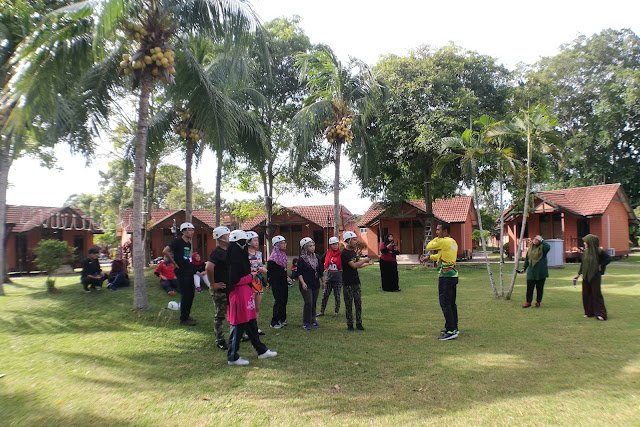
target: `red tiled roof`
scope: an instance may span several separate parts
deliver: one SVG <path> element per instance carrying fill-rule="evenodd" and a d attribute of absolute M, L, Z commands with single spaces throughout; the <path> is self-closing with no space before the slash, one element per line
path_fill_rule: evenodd
<path fill-rule="evenodd" d="M 466 222 L 467 216 L 470 210 L 474 209 L 471 196 L 458 196 L 450 199 L 438 199 L 432 204 L 432 208 L 435 218 L 441 221 L 451 223 L 461 223 Z M 359 223 L 360 228 L 366 226 L 372 221 L 382 215 L 386 210 L 383 204 L 378 203 L 374 203 L 363 216 Z M 423 212 L 427 212 L 424 200 L 418 199 L 406 200 L 407 203 Z"/>
<path fill-rule="evenodd" d="M 608 184 L 606 185 L 601 185 L 563 189 L 559 190 L 535 192 L 535 196 L 558 207 L 576 215 L 582 216 L 603 215 L 616 193 L 621 186 L 620 184 Z"/>
<path fill-rule="evenodd" d="M 54 224 L 58 213 L 68 216 L 60 219 L 68 221 L 68 226 L 73 228 L 74 226 L 83 227 L 80 223 L 81 218 L 88 220 L 89 226 L 96 235 L 104 232 L 100 226 L 99 226 L 80 209 L 68 207 L 19 206 L 20 205 L 7 205 L 6 223 L 14 225 L 11 231 L 14 233 L 19 233 L 26 232 L 43 225 L 50 217 L 54 216 Z"/>
<path fill-rule="evenodd" d="M 180 212 L 184 212 L 184 210 L 176 209 L 153 209 L 150 214 L 153 226 L 175 215 Z M 199 221 L 211 229 L 215 228 L 215 214 L 207 210 L 193 210 L 193 219 Z M 133 209 L 126 209 L 122 211 L 120 223 L 121 226 L 126 232 L 131 233 L 133 229 L 132 223 Z"/>
<path fill-rule="evenodd" d="M 290 211 L 324 228 L 328 227 L 330 222 L 333 226 L 334 209 L 334 205 L 317 205 L 315 206 L 303 206 L 283 207 L 281 209 Z M 253 219 L 245 221 L 241 226 L 241 229 L 246 230 L 250 230 L 263 223 L 266 218 L 266 214 L 260 214 Z M 353 215 L 351 213 L 345 206 L 340 205 L 344 223 Z"/>

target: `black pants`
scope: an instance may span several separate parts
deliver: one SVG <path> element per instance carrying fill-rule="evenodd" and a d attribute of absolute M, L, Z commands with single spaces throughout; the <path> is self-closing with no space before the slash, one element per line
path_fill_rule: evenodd
<path fill-rule="evenodd" d="M 303 325 L 311 325 L 316 319 L 316 313 L 317 301 L 319 293 L 319 288 L 313 289 L 309 287 L 305 290 L 299 284 L 299 288 L 302 295 L 304 301 L 303 310 Z"/>
<path fill-rule="evenodd" d="M 451 331 L 458 330 L 458 317 L 456 301 L 456 290 L 458 281 L 458 277 L 439 277 L 439 301 L 445 320 L 445 331 Z"/>
<path fill-rule="evenodd" d="M 288 301 L 288 285 L 286 281 L 280 282 L 272 284 L 272 289 L 274 300 L 273 312 L 273 316 L 271 321 L 271 325 L 274 326 L 281 322 L 285 322 L 287 316 L 286 309 Z"/>
<path fill-rule="evenodd" d="M 584 313 L 589 317 L 600 316 L 607 320 L 607 312 L 601 290 L 601 274 L 597 273 L 588 283 L 583 276 L 582 287 L 582 294 Z"/>
<path fill-rule="evenodd" d="M 165 292 L 167 292 L 176 291 L 178 286 L 179 286 L 179 282 L 178 279 L 172 279 L 170 280 L 162 280 L 161 279 L 160 284 Z"/>
<path fill-rule="evenodd" d="M 325 281 L 325 288 L 323 293 L 323 297 L 321 303 L 321 308 L 320 312 L 324 314 L 328 301 L 328 300 L 333 290 L 335 302 L 335 313 L 337 314 L 340 308 L 341 296 L 340 294 L 342 286 L 342 282 L 330 280 Z"/>
<path fill-rule="evenodd" d="M 228 355 L 227 354 L 228 361 L 236 361 L 239 357 L 238 352 L 241 338 L 245 332 L 259 356 L 264 353 L 269 349 L 260 340 L 258 333 L 258 328 L 256 319 L 251 319 L 249 322 L 237 325 L 231 325 L 230 328 Z"/>
<path fill-rule="evenodd" d="M 546 279 L 542 279 L 540 280 L 527 280 L 526 302 L 530 303 L 532 302 L 534 287 L 536 290 L 536 300 L 539 304 L 541 302 L 543 295 L 544 284 Z"/>
<path fill-rule="evenodd" d="M 343 289 L 346 317 L 346 321 L 347 325 L 352 327 L 354 322 L 352 311 L 352 304 L 355 305 L 355 319 L 357 325 L 362 325 L 361 310 L 361 284 L 359 283 L 354 285 L 350 285 L 344 284 Z"/>
<path fill-rule="evenodd" d="M 193 274 L 186 275 L 182 275 L 178 276 L 178 280 L 180 285 L 181 295 L 181 313 L 180 320 L 183 321 L 189 319 L 190 313 L 194 298 L 195 294 L 195 290 L 193 278 Z"/>
<path fill-rule="evenodd" d="M 104 274 L 101 279 L 95 279 L 87 277 L 82 277 L 81 281 L 85 290 L 89 288 L 89 286 L 94 289 L 97 287 L 102 287 L 104 281 L 106 277 Z"/>
<path fill-rule="evenodd" d="M 123 287 L 127 287 L 130 286 L 130 281 L 126 274 L 127 273 L 121 272 L 117 273 L 112 277 L 109 280 L 110 285 L 115 289 Z"/>

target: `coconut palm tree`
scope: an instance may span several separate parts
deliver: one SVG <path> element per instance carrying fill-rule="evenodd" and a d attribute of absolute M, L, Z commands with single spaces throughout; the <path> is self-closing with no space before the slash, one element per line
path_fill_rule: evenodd
<path fill-rule="evenodd" d="M 499 122 L 487 130 L 487 139 L 490 140 L 498 136 L 511 135 L 522 138 L 526 141 L 527 147 L 526 174 L 527 172 L 524 202 L 522 225 L 517 247 L 514 253 L 515 260 L 510 285 L 505 299 L 510 299 L 515 283 L 517 270 L 522 251 L 522 245 L 529 212 L 529 199 L 531 188 L 531 182 L 533 151 L 540 148 L 545 154 L 550 154 L 560 143 L 556 130 L 557 120 L 544 106 L 536 105 L 522 111 L 509 122 Z"/>
<path fill-rule="evenodd" d="M 144 279 L 144 249 L 142 245 L 142 212 L 146 157 L 146 146 L 149 122 L 149 100 L 154 87 L 159 89 L 166 85 L 174 85 L 179 78 L 180 67 L 192 67 L 196 63 L 185 41 L 195 33 L 240 46 L 248 40 L 248 35 L 259 28 L 259 23 L 249 3 L 243 0 L 148 0 L 122 1 L 88 0 L 71 4 L 61 11 L 67 20 L 88 24 L 78 29 L 79 38 L 85 45 L 75 53 L 81 58 L 99 59 L 78 83 L 84 88 L 82 101 L 77 108 L 80 116 L 88 117 L 86 121 L 92 124 L 105 121 L 109 114 L 108 107 L 114 95 L 112 89 L 132 77 L 133 88 L 138 98 L 138 117 L 135 144 L 133 228 L 133 259 L 135 280 L 134 295 L 134 309 L 148 309 L 148 302 Z M 202 108 L 209 103 L 209 99 L 196 99 L 195 104 Z M 37 52 L 36 43 L 30 43 L 30 51 Z M 198 98 L 198 94 L 192 93 L 191 98 Z M 78 72 L 83 69 L 78 62 Z M 35 39 L 43 38 L 39 33 Z"/>
<path fill-rule="evenodd" d="M 322 47 L 315 52 L 298 54 L 296 61 L 300 71 L 300 79 L 307 82 L 307 87 L 311 94 L 306 98 L 303 108 L 294 116 L 293 123 L 297 133 L 294 157 L 297 164 L 301 164 L 304 157 L 323 140 L 327 140 L 332 146 L 334 153 L 335 171 L 333 187 L 334 195 L 334 234 L 338 236 L 341 223 L 339 208 L 340 174 L 340 160 L 343 145 L 352 141 L 362 147 L 363 153 L 367 139 L 366 128 L 371 117 L 372 105 L 387 98 L 387 88 L 376 76 L 371 68 L 363 62 L 353 59 L 345 66 L 329 48 Z"/>
<path fill-rule="evenodd" d="M 485 258 L 486 267 L 492 289 L 496 298 L 499 298 L 496 288 L 486 248 L 485 235 L 483 229 L 482 216 L 479 209 L 477 181 L 478 163 L 486 158 L 488 154 L 488 146 L 483 142 L 481 132 L 475 132 L 471 129 L 467 129 L 458 137 L 447 137 L 442 139 L 442 143 L 440 151 L 440 156 L 437 169 L 441 171 L 443 167 L 455 160 L 459 160 L 463 175 L 471 182 L 473 190 L 474 203 L 478 212 L 478 223 L 480 231 L 480 238 L 483 251 L 487 255 Z"/>

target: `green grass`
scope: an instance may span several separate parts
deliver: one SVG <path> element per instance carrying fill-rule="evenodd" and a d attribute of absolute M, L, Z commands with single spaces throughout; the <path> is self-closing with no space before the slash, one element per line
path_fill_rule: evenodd
<path fill-rule="evenodd" d="M 196 294 L 193 315 L 200 321 L 195 328 L 178 327 L 178 313 L 163 309 L 171 299 L 161 292 L 150 272 L 148 279 L 151 309 L 143 314 L 132 311 L 132 288 L 83 294 L 77 278 L 58 278 L 56 294 L 44 291 L 44 277 L 18 279 L 4 288 L 8 296 L 0 298 L 0 375 L 0 404 L 2 425 L 306 425 L 610 425 L 637 425 L 640 414 L 640 322 L 639 315 L 640 277 L 635 267 L 609 267 L 602 287 L 610 318 L 606 323 L 582 318 L 580 289 L 571 287 L 574 266 L 550 272 L 542 308 L 522 310 L 525 280 L 520 275 L 512 301 L 493 299 L 483 266 L 461 267 L 458 300 L 461 335 L 456 341 L 436 341 L 444 322 L 438 303 L 435 271 L 401 266 L 401 293 L 381 293 L 377 266 L 362 269 L 364 331 L 346 332 L 343 307 L 339 318 L 320 318 L 322 328 L 307 332 L 301 329 L 301 298 L 296 287 L 290 289 L 289 326 L 278 331 L 265 327 L 264 343 L 280 353 L 275 359 L 259 360 L 249 343 L 241 344 L 240 354 L 252 362 L 248 367 L 229 367 L 224 352 L 214 348 L 212 299 L 205 293 Z M 262 327 L 267 325 L 273 298 L 268 290 L 264 296 Z"/>

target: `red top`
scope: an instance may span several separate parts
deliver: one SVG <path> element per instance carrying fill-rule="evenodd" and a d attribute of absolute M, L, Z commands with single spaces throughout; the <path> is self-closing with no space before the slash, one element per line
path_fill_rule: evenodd
<path fill-rule="evenodd" d="M 174 269 L 173 264 L 166 265 L 164 261 L 157 266 L 154 272 L 162 275 L 166 277 L 167 280 L 172 280 L 176 278 L 175 272 Z"/>
<path fill-rule="evenodd" d="M 398 252 L 387 248 L 388 243 L 382 242 L 380 245 L 380 250 L 381 254 L 380 256 L 380 260 L 388 262 L 396 262 L 396 254 L 393 252 Z"/>

